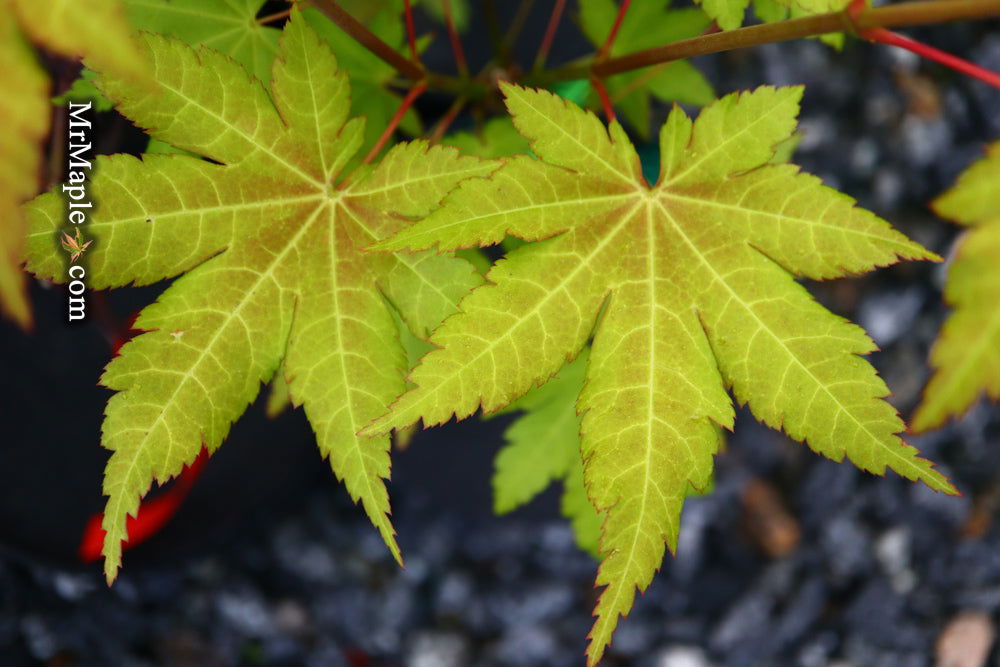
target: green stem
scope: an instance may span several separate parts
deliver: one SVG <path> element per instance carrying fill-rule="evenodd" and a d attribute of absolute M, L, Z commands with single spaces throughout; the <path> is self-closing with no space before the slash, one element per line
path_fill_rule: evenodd
<path fill-rule="evenodd" d="M 803 17 L 790 20 L 704 35 L 598 62 L 591 61 L 567 66 L 525 77 L 525 85 L 546 85 L 557 81 L 595 77 L 605 77 L 666 62 L 702 55 L 836 32 L 858 33 L 875 28 L 892 28 L 1000 16 L 1000 0 L 918 0 L 865 10 L 853 21 L 846 11 Z"/>
<path fill-rule="evenodd" d="M 485 19 L 487 32 L 487 36 L 494 54 L 503 63 L 506 54 L 503 53 L 503 39 L 496 7 L 495 0 L 482 0 L 482 8 Z"/>

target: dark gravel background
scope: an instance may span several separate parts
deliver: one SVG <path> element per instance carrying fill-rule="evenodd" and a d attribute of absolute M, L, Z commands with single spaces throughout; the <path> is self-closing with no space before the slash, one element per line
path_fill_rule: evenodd
<path fill-rule="evenodd" d="M 109 590 L 95 566 L 78 565 L 73 556 L 85 520 L 101 507 L 99 425 L 106 391 L 93 385 L 109 355 L 98 317 L 82 328 L 61 325 L 62 296 L 57 290 L 34 287 L 39 329 L 30 338 L 2 324 L 0 372 L 9 381 L 0 409 L 0 543 L 0 665 L 282 665 L 349 666 L 580 665 L 595 595 L 592 584 L 597 564 L 576 548 L 551 491 L 523 510 L 499 519 L 490 512 L 491 458 L 500 445 L 504 421 L 461 423 L 418 435 L 409 450 L 395 455 L 391 492 L 407 569 L 396 568 L 376 534 L 320 461 L 301 413 L 267 421 L 259 403 L 239 422 L 173 523 L 146 544 L 126 553 L 124 574 Z M 820 458 L 742 413 L 726 453 L 718 458 L 716 491 L 686 504 L 679 550 L 620 627 L 605 664 L 668 667 L 719 665 L 930 665 L 947 624 L 963 614 L 980 622 L 961 644 L 968 665 L 976 665 L 974 637 L 989 640 L 1000 603 L 1000 529 L 992 519 L 1000 500 L 1000 408 L 981 403 L 959 422 L 911 441 L 950 475 L 966 496 L 952 499 L 889 474 L 884 480 Z M 888 47 L 851 43 L 840 55 L 810 40 L 697 60 L 721 92 L 767 84 L 806 83 L 798 162 L 941 254 L 948 254 L 956 231 L 925 208 L 1000 130 L 1000 93 Z M 866 327 L 883 350 L 872 358 L 892 389 L 896 406 L 908 417 L 927 377 L 925 358 L 946 311 L 939 301 L 943 267 L 911 264 L 813 287 L 820 301 Z M 1000 71 L 1000 26 L 995 22 L 921 29 L 911 35 Z M 153 288 L 111 294 L 108 317 L 123 318 L 158 292 Z M 579 47 L 567 25 L 559 35 L 567 56 Z M 538 25 L 523 36 L 526 54 L 537 44 Z M 123 131 L 112 117 L 102 121 L 109 135 Z M 422 111 L 433 115 L 437 103 L 430 97 Z M 1000 664 L 994 648 L 988 664 Z"/>

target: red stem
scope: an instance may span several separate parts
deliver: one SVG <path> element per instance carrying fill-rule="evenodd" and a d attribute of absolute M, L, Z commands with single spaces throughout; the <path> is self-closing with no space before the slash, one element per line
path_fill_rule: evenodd
<path fill-rule="evenodd" d="M 450 0 L 443 0 L 443 9 L 446 26 L 459 73 L 462 78 L 467 78 L 469 73 L 467 62 L 464 53 L 457 30 L 455 28 L 451 10 L 451 4 Z"/>
<path fill-rule="evenodd" d="M 289 9 L 281 11 L 262 17 L 256 21 L 258 25 L 265 25 L 289 17 L 292 10 Z"/>
<path fill-rule="evenodd" d="M 617 16 L 604 44 L 599 51 L 596 57 L 597 62 L 602 60 L 608 56 L 619 31 L 626 13 L 631 3 L 631 0 L 622 0 Z"/>
<path fill-rule="evenodd" d="M 867 40 L 894 46 L 908 50 L 920 56 L 941 64 L 1000 89 L 1000 75 L 963 59 L 882 27 L 861 28 L 857 27 L 859 18 L 866 8 L 866 0 L 853 0 L 846 9 L 847 15 L 854 26 L 857 34 Z"/>
<path fill-rule="evenodd" d="M 411 107 L 415 101 L 427 88 L 427 80 L 422 80 L 414 85 L 404 98 L 396 112 L 374 146 L 364 159 L 363 163 L 368 164 L 379 154 L 393 134 L 399 124 L 407 111 Z"/>
<path fill-rule="evenodd" d="M 539 47 L 533 67 L 535 71 L 542 69 L 548 56 L 559 24 L 565 7 L 565 0 L 555 0 L 544 35 L 543 39 Z"/>
<path fill-rule="evenodd" d="M 986 83 L 1000 90 L 1000 74 L 991 71 L 961 58 L 895 32 L 882 28 L 873 28 L 862 32 L 861 36 L 868 40 L 902 48 Z"/>
<path fill-rule="evenodd" d="M 466 104 L 467 99 L 463 97 L 459 97 L 453 103 L 446 113 L 437 124 L 429 138 L 430 143 L 436 143 L 442 138 Z"/>
<path fill-rule="evenodd" d="M 405 19 L 409 45 L 411 56 L 414 62 L 420 62 L 416 41 L 416 37 L 411 0 L 404 0 L 405 14 Z"/>
<path fill-rule="evenodd" d="M 615 120 L 615 114 L 612 103 L 607 90 L 602 80 L 595 77 L 591 81 L 592 85 L 596 91 L 601 101 L 608 124 Z"/>
<path fill-rule="evenodd" d="M 312 6 L 322 13 L 356 41 L 388 64 L 394 67 L 400 74 L 414 81 L 419 81 L 425 78 L 425 73 L 420 65 L 409 60 L 386 43 L 342 8 L 335 0 L 312 0 Z"/>

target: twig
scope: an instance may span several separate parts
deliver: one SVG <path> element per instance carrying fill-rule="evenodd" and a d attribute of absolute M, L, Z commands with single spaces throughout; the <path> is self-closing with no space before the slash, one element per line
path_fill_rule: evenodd
<path fill-rule="evenodd" d="M 604 43 L 596 55 L 595 61 L 604 61 L 610 53 L 614 42 L 618 34 L 626 14 L 631 4 L 631 0 L 622 0 L 621 4 L 614 23 Z"/>
<path fill-rule="evenodd" d="M 435 127 L 429 138 L 430 143 L 436 143 L 442 138 L 463 108 L 467 102 L 467 98 L 463 97 L 458 97 L 452 104 L 444 115 L 435 126 Z"/>
<path fill-rule="evenodd" d="M 503 65 L 508 64 L 503 58 L 505 54 L 503 52 L 503 39 L 501 33 L 495 2 L 494 0 L 483 0 L 481 2 L 487 30 L 487 36 L 493 52 Z"/>
<path fill-rule="evenodd" d="M 696 37 L 598 62 L 574 64 L 525 78 L 525 85 L 542 85 L 556 81 L 584 78 L 595 76 L 604 77 L 665 62 L 736 49 L 836 32 L 848 32 L 939 23 L 958 20 L 981 19 L 1000 16 L 1000 0 L 916 0 L 864 10 L 853 23 L 845 11 L 805 17 L 774 23 L 753 26 Z"/>
<path fill-rule="evenodd" d="M 615 113 L 611 101 L 604 83 L 601 79 L 594 77 L 591 81 L 592 86 L 598 94 L 608 123 L 610 123 L 615 120 Z"/>
<path fill-rule="evenodd" d="M 862 36 L 869 40 L 903 48 L 974 78 L 982 81 L 1000 90 L 1000 74 L 986 69 L 968 61 L 897 33 L 881 28 L 866 30 Z"/>
<path fill-rule="evenodd" d="M 651 67 L 640 75 L 632 79 L 629 83 L 618 90 L 611 99 L 613 103 L 618 102 L 637 89 L 642 88 L 673 62 L 664 62 Z M 713 21 L 701 34 L 701 35 L 712 34 L 720 30 L 716 22 Z"/>
<path fill-rule="evenodd" d="M 881 43 L 905 49 L 930 60 L 982 81 L 1000 90 L 1000 75 L 961 58 L 895 32 L 882 28 L 859 28 L 855 30 L 861 38 L 874 42 Z M 865 8 L 865 0 L 852 0 L 847 9 L 848 16 L 856 23 L 861 15 Z"/>
<path fill-rule="evenodd" d="M 469 72 L 467 63 L 458 33 L 455 27 L 452 14 L 450 0 L 443 0 L 443 9 L 445 22 L 456 64 L 460 75 L 463 79 L 468 77 Z"/>
<path fill-rule="evenodd" d="M 257 25 L 266 25 L 280 20 L 289 17 L 291 13 L 292 9 L 288 9 L 267 15 L 256 20 Z M 306 3 L 300 3 L 300 6 L 304 5 Z"/>
<path fill-rule="evenodd" d="M 368 164 L 379 154 L 395 131 L 405 114 L 413 104 L 418 97 L 426 90 L 428 84 L 426 79 L 416 83 L 412 89 L 407 93 L 396 112 L 375 144 L 363 160 L 363 163 Z"/>
<path fill-rule="evenodd" d="M 565 7 L 565 0 L 555 0 L 553 8 L 548 21 L 542 42 L 540 44 L 533 66 L 533 71 L 537 72 L 543 68 L 551 47 Z"/>
<path fill-rule="evenodd" d="M 416 63 L 420 61 L 416 41 L 416 37 L 411 0 L 404 0 L 405 14 L 405 20 L 410 51 L 412 60 Z"/>
<path fill-rule="evenodd" d="M 502 60 L 507 63 L 510 59 L 510 52 L 522 30 L 525 23 L 533 8 L 534 0 L 521 0 L 521 1 L 504 37 L 501 52 Z"/>
<path fill-rule="evenodd" d="M 414 81 L 420 81 L 425 78 L 425 73 L 421 66 L 403 56 L 348 13 L 334 0 L 314 0 L 313 5 L 332 21 L 360 44 L 391 66 L 404 76 Z"/>

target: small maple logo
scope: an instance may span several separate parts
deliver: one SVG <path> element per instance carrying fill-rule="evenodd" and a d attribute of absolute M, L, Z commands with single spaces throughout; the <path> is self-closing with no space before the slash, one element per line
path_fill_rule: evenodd
<path fill-rule="evenodd" d="M 65 232 L 61 233 L 63 237 L 60 241 L 63 249 L 71 254 L 70 261 L 75 262 L 87 249 L 93 243 L 93 239 L 85 242 L 84 243 L 78 226 L 75 231 L 75 236 L 71 236 Z"/>

